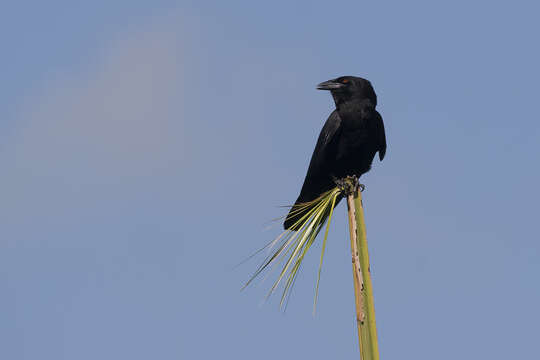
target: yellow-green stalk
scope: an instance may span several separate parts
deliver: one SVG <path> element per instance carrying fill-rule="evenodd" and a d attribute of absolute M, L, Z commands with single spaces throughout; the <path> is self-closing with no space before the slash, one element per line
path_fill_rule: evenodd
<path fill-rule="evenodd" d="M 352 262 L 356 310 L 356 318 L 361 359 L 364 360 L 379 360 L 379 354 L 375 318 L 373 290 L 370 273 L 369 256 L 368 251 L 363 207 L 361 194 L 356 183 L 350 185 L 355 190 L 347 195 L 347 200 L 351 246 Z"/>

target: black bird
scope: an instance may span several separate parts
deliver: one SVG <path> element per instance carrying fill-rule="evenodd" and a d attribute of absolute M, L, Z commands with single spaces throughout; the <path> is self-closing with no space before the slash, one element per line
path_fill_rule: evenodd
<path fill-rule="evenodd" d="M 299 196 L 284 222 L 284 229 L 289 229 L 309 210 L 305 209 L 301 211 L 297 208 L 298 205 L 315 199 L 325 192 L 334 188 L 339 181 L 348 176 L 359 177 L 370 170 L 374 156 L 378 151 L 380 160 L 384 158 L 386 150 L 386 141 L 383 120 L 380 114 L 375 110 L 377 99 L 374 89 L 369 81 L 360 77 L 344 76 L 318 84 L 317 89 L 330 91 L 335 102 L 336 108 L 329 116 L 321 131 Z"/>

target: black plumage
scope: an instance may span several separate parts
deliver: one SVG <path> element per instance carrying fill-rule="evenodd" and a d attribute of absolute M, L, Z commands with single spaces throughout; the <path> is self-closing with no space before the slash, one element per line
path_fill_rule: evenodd
<path fill-rule="evenodd" d="M 285 219 L 284 228 L 289 229 L 306 213 L 307 209 L 299 211 L 297 205 L 314 200 L 323 193 L 335 187 L 337 180 L 350 176 L 358 177 L 370 170 L 374 156 L 378 151 L 380 160 L 384 158 L 386 150 L 386 141 L 383 120 L 380 114 L 376 110 L 377 98 L 370 81 L 359 77 L 346 76 L 320 83 L 317 88 L 321 90 L 329 90 L 334 98 L 336 109 L 330 114 L 319 135 L 300 194 L 291 211 Z"/>

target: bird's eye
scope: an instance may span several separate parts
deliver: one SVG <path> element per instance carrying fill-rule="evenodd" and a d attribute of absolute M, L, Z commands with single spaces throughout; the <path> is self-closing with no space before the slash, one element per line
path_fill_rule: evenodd
<path fill-rule="evenodd" d="M 343 79 L 340 81 L 344 84 L 350 83 L 349 82 L 349 80 L 347 79 Z"/>

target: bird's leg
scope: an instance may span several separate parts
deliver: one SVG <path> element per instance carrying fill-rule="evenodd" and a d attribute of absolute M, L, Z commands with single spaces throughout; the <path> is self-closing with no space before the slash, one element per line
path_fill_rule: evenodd
<path fill-rule="evenodd" d="M 351 175 L 353 176 L 348 176 L 347 179 L 351 179 L 351 181 L 353 181 L 360 190 L 362 193 L 365 190 L 366 186 L 364 184 L 360 183 L 359 182 L 359 177 L 355 175 Z"/>
<path fill-rule="evenodd" d="M 352 194 L 357 190 L 359 186 L 358 177 L 355 175 L 350 175 L 345 178 L 346 184 L 347 184 L 347 188 L 345 190 L 345 194 L 348 195 Z"/>

